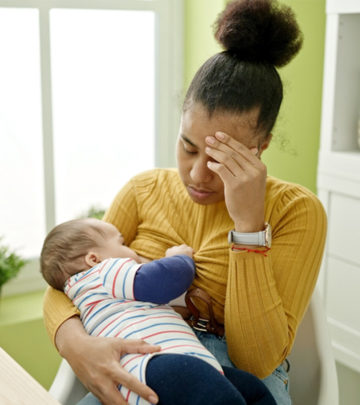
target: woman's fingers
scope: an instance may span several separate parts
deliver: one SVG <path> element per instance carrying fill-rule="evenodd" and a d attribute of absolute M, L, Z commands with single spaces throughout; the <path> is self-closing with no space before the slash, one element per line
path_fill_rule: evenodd
<path fill-rule="evenodd" d="M 241 176 L 244 173 L 251 176 L 266 176 L 266 166 L 261 161 L 258 156 L 259 151 L 257 147 L 248 148 L 240 142 L 222 132 L 216 132 L 215 137 L 211 136 L 206 137 L 207 146 L 205 150 L 208 155 L 216 162 L 225 165 L 235 177 Z"/>
<path fill-rule="evenodd" d="M 74 362 L 72 357 L 72 366 L 75 372 L 86 387 L 100 400 L 103 405 L 126 405 L 127 402 L 118 389 L 119 383 L 155 405 L 158 401 L 158 397 L 154 391 L 131 375 L 121 366 L 120 361 L 121 357 L 128 353 L 153 353 L 159 351 L 160 347 L 151 345 L 141 340 L 126 340 L 118 338 L 100 337 L 91 337 L 87 335 L 82 340 L 82 344 L 76 353 L 78 362 Z"/>
<path fill-rule="evenodd" d="M 233 172 L 226 167 L 222 164 L 217 162 L 209 161 L 208 160 L 207 165 L 211 171 L 212 170 L 215 173 L 220 177 L 224 184 L 227 184 L 233 181 L 234 176 Z"/>
<path fill-rule="evenodd" d="M 151 388 L 142 383 L 134 376 L 128 372 L 121 366 L 119 361 L 116 359 L 111 364 L 107 364 L 106 378 L 97 379 L 96 385 L 91 384 L 88 388 L 100 401 L 104 405 L 127 405 L 128 403 L 119 390 L 117 385 L 121 385 L 155 405 L 158 401 L 158 396 Z M 120 339 L 116 339 L 122 343 L 119 354 L 121 355 L 127 353 L 146 353 L 158 351 L 155 347 L 146 344 L 126 342 Z"/>
<path fill-rule="evenodd" d="M 259 151 L 257 147 L 249 148 L 223 132 L 216 132 L 215 136 L 210 136 L 206 137 L 206 141 L 207 145 L 205 149 L 206 154 L 212 159 L 207 162 L 209 168 L 220 177 L 224 184 L 224 195 L 227 208 L 230 216 L 234 221 L 235 225 L 235 229 L 245 232 L 255 231 L 263 227 L 264 221 L 264 204 L 267 172 L 266 167 L 261 161 L 258 156 Z"/>
<path fill-rule="evenodd" d="M 258 155 L 258 149 L 255 147 L 249 149 L 249 148 L 227 135 L 222 133 L 217 132 L 215 137 L 209 135 L 206 139 L 207 147 L 215 151 L 222 152 L 223 154 L 233 158 L 235 160 L 240 164 L 250 164 L 254 166 L 257 166 L 259 162 Z M 220 140 L 216 137 L 220 134 L 224 135 L 224 139 Z"/>
<path fill-rule="evenodd" d="M 229 150 L 225 151 L 218 149 L 207 147 L 206 146 L 205 151 L 215 162 L 225 166 L 231 173 L 234 177 L 238 177 L 242 175 L 246 171 L 252 171 L 254 168 L 250 162 L 243 158 L 236 152 L 233 150 Z"/>
<path fill-rule="evenodd" d="M 141 382 L 134 376 L 129 373 L 121 367 L 119 362 L 116 361 L 108 371 L 111 376 L 105 379 L 98 380 L 96 385 L 91 384 L 87 387 L 100 401 L 104 405 L 127 405 L 128 403 L 121 393 L 118 388 L 120 384 L 153 404 L 158 403 L 158 396 L 153 390 Z"/>
<path fill-rule="evenodd" d="M 113 382 L 109 380 L 106 382 L 104 381 L 101 386 L 91 385 L 87 387 L 99 400 L 103 405 L 128 405 L 128 403 L 123 397 L 117 387 L 113 383 Z"/>
<path fill-rule="evenodd" d="M 206 147 L 205 150 L 208 156 L 212 158 L 215 162 L 208 162 L 208 167 L 219 175 L 225 181 L 232 181 L 231 177 L 232 176 L 238 180 L 243 181 L 250 181 L 258 176 L 261 172 L 263 164 L 256 165 L 244 158 L 234 150 L 228 148 L 224 150 Z M 257 148 L 248 152 L 252 155 L 257 152 Z M 228 177 L 226 171 L 230 172 L 231 176 Z M 254 158 L 258 161 L 260 159 Z"/>
<path fill-rule="evenodd" d="M 161 350 L 161 346 L 153 346 L 142 340 L 128 340 L 116 339 L 115 341 L 115 345 L 117 344 L 118 345 L 118 349 L 120 353 L 152 353 L 157 352 Z"/>
<path fill-rule="evenodd" d="M 140 382 L 137 378 L 122 368 L 120 368 L 117 376 L 114 376 L 119 383 L 125 387 L 139 395 L 153 404 L 155 404 L 159 401 L 157 394 L 150 388 L 144 384 Z"/>
<path fill-rule="evenodd" d="M 135 377 L 122 368 L 118 362 L 118 367 L 116 367 L 116 372 L 113 376 L 113 380 L 118 384 L 120 384 L 132 391 L 136 393 L 150 402 L 154 404 L 158 403 L 158 397 L 156 393 L 149 387 L 141 382 Z M 131 340 L 115 339 L 114 342 L 115 347 L 120 356 L 127 353 L 140 353 L 142 354 L 159 352 L 162 348 L 159 346 L 154 346 L 149 344 L 142 340 Z"/>
<path fill-rule="evenodd" d="M 240 142 L 239 142 L 232 137 L 223 132 L 219 131 L 215 133 L 215 137 L 213 137 L 215 140 L 216 146 L 220 147 L 221 148 L 222 146 L 226 146 L 230 148 L 236 152 L 244 157 L 248 161 L 253 163 L 257 163 L 258 159 L 256 159 L 257 155 L 253 153 L 249 153 L 250 149 Z"/>

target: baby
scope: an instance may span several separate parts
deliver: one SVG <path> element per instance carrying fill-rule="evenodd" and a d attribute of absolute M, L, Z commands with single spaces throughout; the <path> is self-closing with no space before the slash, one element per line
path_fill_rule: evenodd
<path fill-rule="evenodd" d="M 162 365 L 160 359 L 165 355 L 185 355 L 200 359 L 219 371 L 219 377 L 226 379 L 222 368 L 213 355 L 201 344 L 188 324 L 167 303 L 184 293 L 191 285 L 195 275 L 195 265 L 192 259 L 193 249 L 185 245 L 176 246 L 167 250 L 164 258 L 146 263 L 131 249 L 124 245 L 124 239 L 115 226 L 100 220 L 89 218 L 69 221 L 55 227 L 45 239 L 41 254 L 41 271 L 45 279 L 52 287 L 64 291 L 80 311 L 80 317 L 87 332 L 94 336 L 117 337 L 125 339 L 141 339 L 150 344 L 162 347 L 160 352 L 148 354 L 130 353 L 121 357 L 120 362 L 123 368 L 137 377 L 140 381 L 145 382 L 151 377 L 147 368 L 148 364 L 158 357 L 157 368 L 151 367 L 152 372 Z M 237 369 L 239 373 L 237 377 L 243 381 L 248 378 L 256 393 L 257 402 L 233 402 L 237 403 L 276 404 L 260 380 Z M 120 391 L 129 404 L 150 404 L 143 399 L 123 386 L 119 386 Z M 258 394 L 265 389 L 264 397 Z M 249 387 L 247 380 L 247 392 Z"/>

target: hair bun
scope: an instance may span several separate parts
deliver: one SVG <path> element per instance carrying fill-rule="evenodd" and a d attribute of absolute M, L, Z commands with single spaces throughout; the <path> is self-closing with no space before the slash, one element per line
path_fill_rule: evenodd
<path fill-rule="evenodd" d="M 297 22 L 294 14 L 291 8 L 285 5 L 281 5 L 275 0 L 236 0 L 229 3 L 220 15 L 215 23 L 215 37 L 218 41 L 226 50 L 235 54 L 243 60 L 256 62 L 269 63 L 277 67 L 284 66 L 295 56 L 302 46 L 303 36 Z"/>

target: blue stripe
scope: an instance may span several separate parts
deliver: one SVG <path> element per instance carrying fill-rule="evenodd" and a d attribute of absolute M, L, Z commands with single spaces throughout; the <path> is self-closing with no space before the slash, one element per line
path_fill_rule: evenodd
<path fill-rule="evenodd" d="M 83 272 L 76 274 L 78 275 L 78 279 L 81 279 L 86 276 L 90 273 L 99 266 L 98 265 L 98 264 L 92 268 L 88 269 L 90 270 L 84 271 Z"/>
<path fill-rule="evenodd" d="M 148 355 L 144 355 L 140 361 L 139 368 L 140 366 L 139 377 L 139 381 L 142 382 L 143 382 L 142 376 L 143 372 L 144 365 L 145 359 L 146 361 L 149 356 Z"/>
<path fill-rule="evenodd" d="M 78 308 L 79 307 L 87 300 L 95 296 L 107 296 L 109 295 L 105 292 L 103 293 L 95 292 L 89 295 L 85 295 L 85 297 L 78 303 L 77 304 Z"/>
<path fill-rule="evenodd" d="M 73 295 L 73 300 L 76 299 L 76 298 L 79 294 L 85 287 L 87 288 L 86 284 L 83 284 L 83 285 L 79 287 Z"/>
<path fill-rule="evenodd" d="M 104 279 L 104 281 L 103 285 L 105 285 L 107 277 L 110 271 L 115 265 L 115 264 L 119 262 L 120 259 L 115 259 L 112 264 L 109 268 L 109 269 L 106 270 L 106 273 L 103 279 Z"/>
<path fill-rule="evenodd" d="M 112 304 L 110 303 L 109 303 L 105 305 L 100 308 L 96 311 L 90 316 L 89 317 L 84 324 L 84 326 L 88 325 L 89 321 L 90 323 L 91 321 L 99 312 L 108 307 Z M 91 332 L 93 331 L 89 332 L 89 333 L 93 333 Z"/>
<path fill-rule="evenodd" d="M 85 277 L 91 272 L 95 269 L 93 268 L 89 270 L 84 272 L 78 273 L 79 277 L 76 281 L 77 282 Z M 75 298 L 84 287 L 88 288 L 88 285 L 86 281 L 82 286 L 77 289 L 73 296 Z M 91 279 L 91 281 L 95 281 L 99 279 L 99 276 L 96 277 Z M 72 286 L 71 288 L 73 288 Z"/>
<path fill-rule="evenodd" d="M 131 373 L 137 368 L 138 368 L 138 364 L 137 364 L 131 368 L 128 372 Z"/>
<path fill-rule="evenodd" d="M 183 341 L 181 342 L 188 341 L 194 343 L 199 343 L 197 339 L 194 336 L 194 339 L 186 338 L 171 338 L 159 341 L 154 342 L 151 344 L 155 345 L 158 345 L 169 342 L 178 341 Z"/>
<path fill-rule="evenodd" d="M 137 333 L 147 329 L 153 328 L 157 326 L 164 325 L 175 325 L 179 327 L 185 327 L 187 330 L 187 323 L 185 326 L 177 323 L 168 323 L 164 322 L 166 323 L 159 323 L 153 324 L 149 326 L 143 327 L 145 328 L 138 329 L 135 331 L 131 332 L 123 337 L 125 339 L 134 334 L 135 333 Z"/>
<path fill-rule="evenodd" d="M 104 336 L 109 336 L 116 328 L 121 326 L 123 323 L 133 319 L 140 318 L 144 318 L 149 316 L 149 314 L 147 313 L 143 313 L 141 314 L 128 317 L 125 316 L 123 320 L 117 322 Z M 122 310 L 121 308 L 114 308 L 117 310 L 111 314 L 110 314 L 105 318 L 100 321 L 101 320 L 97 321 L 99 322 L 97 327 L 101 327 L 102 324 L 115 314 L 119 314 L 121 312 L 126 312 L 128 308 Z M 169 309 L 163 311 L 157 311 L 155 315 L 166 314 L 164 315 L 169 315 Z M 132 305 L 130 309 L 139 308 L 144 308 L 144 304 L 141 304 L 137 305 Z M 93 331 L 96 330 L 96 326 L 93 330 Z M 170 313 L 172 314 L 172 310 L 170 310 L 171 311 Z"/>
<path fill-rule="evenodd" d="M 97 329 L 95 328 L 102 327 L 103 323 L 107 321 L 110 317 L 112 317 L 117 314 L 120 314 L 120 312 L 124 312 L 125 313 L 128 308 L 122 310 L 117 307 L 113 309 L 116 310 L 104 318 L 100 320 L 97 320 L 98 323 L 92 331 L 91 333 Z M 104 336 L 108 336 L 112 331 L 118 327 L 123 323 L 128 321 L 129 320 L 141 317 L 146 317 L 149 315 L 147 314 L 139 314 L 141 315 L 137 315 L 130 317 L 126 317 L 122 320 L 117 322 L 111 330 L 104 335 Z M 138 305 L 137 307 L 142 307 L 142 305 Z M 132 306 L 131 309 L 135 307 L 136 306 Z M 116 302 L 120 302 L 122 301 L 118 301 Z"/>
<path fill-rule="evenodd" d="M 125 289 L 126 285 L 126 281 L 129 273 L 131 269 L 133 266 L 132 264 L 127 270 L 124 276 L 123 281 L 123 286 L 122 291 L 123 297 L 126 297 Z"/>
<path fill-rule="evenodd" d="M 138 316 L 134 316 L 130 318 L 125 319 L 115 324 L 104 336 L 109 336 L 115 329 L 119 328 L 121 323 L 128 321 L 129 319 L 133 319 L 141 317 L 143 317 L 146 315 L 136 315 Z"/>

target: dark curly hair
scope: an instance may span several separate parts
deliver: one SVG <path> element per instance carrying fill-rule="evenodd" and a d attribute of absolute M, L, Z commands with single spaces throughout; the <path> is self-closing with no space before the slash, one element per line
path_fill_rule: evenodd
<path fill-rule="evenodd" d="M 264 133 L 267 138 L 275 123 L 283 97 L 283 89 L 281 80 L 276 68 L 286 65 L 298 52 L 302 45 L 303 37 L 293 12 L 288 6 L 279 4 L 276 0 L 235 0 L 228 4 L 215 23 L 215 37 L 225 50 L 208 59 L 200 68 L 194 77 L 187 92 L 183 106 L 184 112 L 194 102 L 200 102 L 208 111 L 210 116 L 216 111 L 223 111 L 233 113 L 241 113 L 249 111 L 254 108 L 259 108 L 259 114 L 256 129 Z"/>

